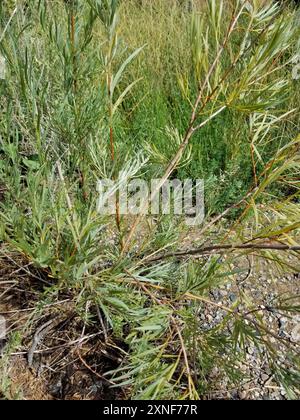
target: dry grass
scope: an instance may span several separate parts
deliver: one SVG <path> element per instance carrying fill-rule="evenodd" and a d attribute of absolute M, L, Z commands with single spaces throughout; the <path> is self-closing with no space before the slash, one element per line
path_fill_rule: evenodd
<path fill-rule="evenodd" d="M 31 372 L 25 359 L 21 357 L 12 358 L 9 370 L 8 375 L 10 382 L 10 393 L 12 397 L 17 396 L 24 400 L 53 400 L 53 398 L 47 391 L 45 382 L 35 374 Z"/>

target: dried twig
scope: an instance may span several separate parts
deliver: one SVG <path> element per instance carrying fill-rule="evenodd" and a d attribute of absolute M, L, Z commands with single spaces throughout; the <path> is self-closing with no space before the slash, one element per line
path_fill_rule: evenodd
<path fill-rule="evenodd" d="M 34 354 L 37 348 L 40 343 L 50 331 L 58 325 L 62 320 L 61 316 L 58 316 L 48 321 L 40 327 L 39 327 L 34 336 L 32 344 L 28 352 L 27 359 L 29 367 L 32 368 L 33 364 L 33 360 Z"/>
<path fill-rule="evenodd" d="M 78 357 L 82 363 L 91 373 L 100 379 L 110 384 L 110 385 L 114 385 L 116 384 L 112 381 L 108 379 L 101 375 L 97 372 L 90 366 L 89 365 L 83 358 L 80 352 L 80 350 L 78 347 L 77 352 Z"/>

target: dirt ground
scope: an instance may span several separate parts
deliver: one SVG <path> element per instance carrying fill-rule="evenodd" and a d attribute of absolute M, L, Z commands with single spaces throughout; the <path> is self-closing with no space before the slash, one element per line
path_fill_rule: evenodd
<path fill-rule="evenodd" d="M 2 398 L 34 400 L 49 400 L 53 399 L 66 400 L 81 400 L 122 399 L 127 397 L 125 391 L 111 388 L 112 383 L 101 374 L 117 368 L 122 360 L 121 353 L 126 353 L 126 345 L 110 336 L 105 342 L 102 332 L 97 329 L 96 323 L 91 322 L 89 326 L 85 326 L 80 318 L 75 312 L 71 296 L 60 296 L 56 304 L 48 306 L 46 311 L 39 313 L 37 302 L 38 297 L 49 280 L 45 274 L 34 269 L 21 257 L 16 254 L 6 258 L 0 258 L 0 316 L 6 319 L 7 336 L 21 331 L 22 338 L 11 351 L 8 358 L 3 350 L 8 343 L 6 339 L 0 340 L 0 349 L 2 356 L 0 363 L 0 397 L 3 384 L 7 384 L 7 395 L 2 395 Z"/>

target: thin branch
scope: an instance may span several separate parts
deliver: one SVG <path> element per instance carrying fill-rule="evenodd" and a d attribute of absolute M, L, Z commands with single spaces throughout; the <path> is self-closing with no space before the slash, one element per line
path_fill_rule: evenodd
<path fill-rule="evenodd" d="M 300 252 L 300 246 L 293 246 L 282 244 L 230 244 L 226 245 L 216 245 L 202 248 L 170 253 L 147 260 L 151 263 L 159 261 L 169 258 L 178 258 L 191 256 L 195 256 L 227 250 L 231 251 L 242 250 L 262 250 L 279 251 L 283 251 Z"/>
<path fill-rule="evenodd" d="M 279 336 L 273 333 L 267 327 L 256 320 L 251 318 L 247 313 L 243 313 L 239 312 L 236 308 L 229 308 L 221 304 L 216 303 L 205 297 L 186 292 L 181 295 L 180 298 L 184 298 L 201 302 L 214 307 L 221 309 L 230 314 L 241 319 L 246 320 L 257 328 L 262 330 L 266 334 L 271 336 L 286 346 L 293 345 L 298 347 L 298 343 L 293 343 L 288 339 Z M 165 303 L 161 297 L 159 299 L 150 292 L 147 288 L 148 287 L 155 289 L 159 291 L 164 291 L 166 294 L 171 292 L 166 288 L 150 283 L 146 285 L 142 282 L 137 279 L 126 269 L 127 274 L 134 280 L 130 282 L 140 287 L 158 304 Z M 175 310 L 174 306 L 167 302 L 174 312 Z M 171 316 L 172 323 L 176 322 L 175 318 Z"/>
<path fill-rule="evenodd" d="M 166 170 L 165 174 L 157 187 L 153 192 L 150 199 L 153 200 L 159 192 L 161 188 L 175 169 L 179 162 L 195 131 L 207 124 L 214 117 L 212 116 L 197 127 L 194 126 L 198 116 L 212 99 L 220 87 L 235 68 L 239 62 L 250 49 L 252 45 L 249 45 L 243 52 L 238 54 L 226 71 L 224 73 L 219 82 L 208 97 L 205 100 L 199 110 L 204 89 L 209 80 L 210 77 L 213 72 L 218 60 L 225 49 L 228 42 L 237 24 L 246 4 L 246 0 L 242 6 L 237 15 L 233 16 L 223 42 L 217 54 L 216 60 L 212 64 L 196 99 L 189 125 L 182 143 L 181 144 L 178 151 Z M 126 241 L 124 244 L 121 255 L 122 256 L 126 253 L 134 236 L 136 230 L 148 205 L 148 201 L 143 203 L 142 210 L 136 219 L 130 231 Z M 273 23 L 273 19 L 258 35 L 254 41 L 254 44 L 265 33 L 268 27 Z M 217 111 L 215 116 L 224 110 L 227 106 Z"/>
<path fill-rule="evenodd" d="M 181 352 L 183 355 L 186 373 L 188 378 L 189 393 L 192 398 L 193 390 L 195 390 L 195 385 L 193 380 L 188 357 L 187 352 L 182 334 L 179 326 L 175 317 L 172 314 L 170 318 L 175 329 L 180 341 L 181 345 Z M 144 283 L 135 278 L 128 270 L 125 270 L 129 276 L 133 279 L 134 283 L 138 285 L 144 292 L 148 294 L 155 303 L 159 305 L 166 303 L 162 298 L 158 298 L 149 291 Z M 168 302 L 167 304 L 172 308 L 173 312 L 175 312 L 175 307 Z"/>
<path fill-rule="evenodd" d="M 152 192 L 150 198 L 150 202 L 154 201 L 155 198 L 178 164 L 185 150 L 189 143 L 191 138 L 196 131 L 202 128 L 210 122 L 214 118 L 227 108 L 227 106 L 222 106 L 219 110 L 215 112 L 209 117 L 199 125 L 197 127 L 193 127 L 194 121 L 187 131 L 186 135 L 177 152 L 175 156 L 172 160 L 167 169 L 164 175 L 157 184 L 155 189 Z M 127 239 L 124 245 L 122 255 L 126 252 L 135 233 L 136 229 L 140 222 L 148 206 L 148 199 L 144 202 L 139 215 L 136 219 L 130 231 Z"/>
<path fill-rule="evenodd" d="M 114 382 L 108 379 L 101 375 L 92 368 L 83 358 L 80 352 L 80 350 L 81 349 L 77 348 L 77 353 L 78 357 L 83 365 L 94 375 L 103 381 L 104 381 L 111 385 L 112 386 L 116 385 L 115 384 Z"/>
<path fill-rule="evenodd" d="M 224 50 L 237 23 L 245 5 L 244 4 L 237 16 L 232 18 L 224 40 L 217 54 L 215 59 L 210 68 L 196 99 L 191 118 L 190 123 L 183 140 L 176 154 L 167 168 L 164 175 L 151 195 L 151 201 L 155 199 L 161 188 L 175 169 L 180 161 L 184 152 L 190 141 L 194 133 L 198 130 L 202 128 L 216 116 L 222 112 L 227 106 L 224 106 L 213 114 L 201 124 L 195 127 L 194 126 L 197 119 L 198 110 L 202 98 L 203 92 Z M 131 229 L 122 250 L 122 255 L 126 252 L 144 213 L 148 205 L 148 200 L 143 203 L 142 209 Z M 206 106 L 210 99 L 207 99 L 203 105 L 202 109 Z"/>
<path fill-rule="evenodd" d="M 237 203 L 235 203 L 228 207 L 225 211 L 218 215 L 207 224 L 202 229 L 199 234 L 199 237 L 203 235 L 209 229 L 226 216 L 231 211 L 240 207 L 244 204 L 248 204 L 247 199 L 251 197 L 257 190 L 257 188 L 251 188 L 251 190 Z"/>

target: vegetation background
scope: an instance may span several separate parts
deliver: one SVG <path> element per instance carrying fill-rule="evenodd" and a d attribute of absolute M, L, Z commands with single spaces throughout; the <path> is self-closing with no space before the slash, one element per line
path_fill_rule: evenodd
<path fill-rule="evenodd" d="M 205 399 L 216 388 L 239 387 L 246 377 L 241 366 L 247 364 L 247 348 L 253 345 L 270 372 L 270 376 L 289 398 L 299 398 L 299 341 L 279 337 L 268 324 L 266 318 L 283 313 L 290 319 L 299 313 L 299 293 L 292 288 L 289 294 L 278 294 L 269 305 L 239 289 L 234 302 L 215 299 L 213 292 L 231 284 L 238 285 L 240 274 L 251 284 L 263 261 L 276 275 L 299 274 L 299 163 L 299 81 L 292 78 L 299 52 L 299 12 L 287 2 L 241 1 L 114 0 L 24 1 L 3 1 L 0 6 L 0 51 L 6 62 L 5 79 L 0 81 L 0 226 L 3 314 L 27 312 L 25 319 L 8 319 L 9 337 L 3 344 L 1 392 L 5 398 L 22 398 L 22 391 L 12 386 L 11 363 L 17 355 L 25 355 L 28 366 L 36 372 L 36 355 L 47 353 L 49 369 L 42 373 L 46 382 L 70 365 L 79 372 L 78 362 L 92 377 L 101 379 L 101 398 L 107 397 L 149 399 Z M 153 178 L 206 179 L 206 220 L 201 228 L 189 229 L 182 219 L 171 216 L 123 218 L 116 207 L 116 218 L 97 213 L 97 179 L 116 178 L 121 170 L 120 185 L 135 177 Z M 218 321 L 208 324 L 200 316 L 214 310 L 222 312 Z M 21 306 L 7 308 L 16 295 L 23 301 Z M 217 377 L 211 374 L 217 368 Z"/>

